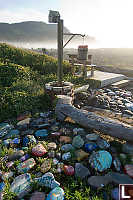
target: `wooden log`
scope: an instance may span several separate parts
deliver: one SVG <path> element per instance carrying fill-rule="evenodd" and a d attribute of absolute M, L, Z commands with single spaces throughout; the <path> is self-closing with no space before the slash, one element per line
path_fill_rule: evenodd
<path fill-rule="evenodd" d="M 58 95 L 58 100 L 55 111 L 56 114 L 58 119 L 62 121 L 67 117 L 71 117 L 75 122 L 79 124 L 85 128 L 92 128 L 105 134 L 107 134 L 113 137 L 117 137 L 117 138 L 131 142 L 133 142 L 133 127 L 131 126 L 118 121 L 119 120 L 113 120 L 109 118 L 98 115 L 92 112 L 89 112 L 85 110 L 81 110 L 76 108 L 71 104 L 72 100 L 72 98 L 64 95 Z"/>

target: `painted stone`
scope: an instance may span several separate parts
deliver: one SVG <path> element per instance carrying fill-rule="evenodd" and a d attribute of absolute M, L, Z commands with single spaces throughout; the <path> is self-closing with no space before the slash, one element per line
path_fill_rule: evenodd
<path fill-rule="evenodd" d="M 87 152 L 91 152 L 97 148 L 97 145 L 94 143 L 90 142 L 90 143 L 85 144 L 85 149 Z"/>
<path fill-rule="evenodd" d="M 56 152 L 56 157 L 59 161 L 60 160 L 62 156 L 61 152 Z"/>
<path fill-rule="evenodd" d="M 28 193 L 31 191 L 31 187 L 30 185 L 32 182 L 31 175 L 27 173 L 25 174 L 23 174 L 16 177 L 12 183 L 10 189 L 11 192 L 15 193 L 18 197 L 18 198 L 22 198 Z"/>
<path fill-rule="evenodd" d="M 11 129 L 14 127 L 12 126 L 7 123 L 0 123 L 0 138 L 3 137 L 8 134 Z"/>
<path fill-rule="evenodd" d="M 111 179 L 111 181 L 117 184 L 133 184 L 133 179 L 129 177 L 129 176 L 125 174 L 121 174 L 117 172 L 111 172 L 106 175 L 109 176 Z"/>
<path fill-rule="evenodd" d="M 25 160 L 29 159 L 30 155 L 28 154 L 25 155 L 20 158 L 20 161 L 24 162 Z"/>
<path fill-rule="evenodd" d="M 66 160 L 66 161 L 71 159 L 71 153 L 69 152 L 65 153 L 62 155 L 62 160 Z"/>
<path fill-rule="evenodd" d="M 20 159 L 24 154 L 24 151 L 20 150 L 17 151 L 9 155 L 8 156 L 9 161 Z"/>
<path fill-rule="evenodd" d="M 39 130 L 35 132 L 35 136 L 38 138 L 42 138 L 42 139 L 48 136 L 48 131 L 46 129 L 43 129 Z"/>
<path fill-rule="evenodd" d="M 44 192 L 39 192 L 37 191 L 33 193 L 30 199 L 31 200 L 45 200 L 45 196 L 46 196 Z"/>
<path fill-rule="evenodd" d="M 126 164 L 124 167 L 125 172 L 131 177 L 133 178 L 133 165 L 131 164 Z"/>
<path fill-rule="evenodd" d="M 9 147 L 11 140 L 12 139 L 5 139 L 7 140 L 3 140 L 3 144 L 7 147 Z"/>
<path fill-rule="evenodd" d="M 89 154 L 82 150 L 82 149 L 78 149 L 80 150 L 75 151 L 75 154 L 76 160 L 80 161 L 85 159 L 88 158 Z"/>
<path fill-rule="evenodd" d="M 113 161 L 113 164 L 117 172 L 118 170 L 118 173 L 121 169 L 121 164 L 120 160 L 116 157 Z"/>
<path fill-rule="evenodd" d="M 32 158 L 29 159 L 21 163 L 17 166 L 18 171 L 22 173 L 26 173 L 32 168 L 36 165 L 36 163 L 34 159 Z"/>
<path fill-rule="evenodd" d="M 20 139 L 18 138 L 14 138 L 14 139 L 10 141 L 10 145 L 13 147 L 17 147 L 20 143 Z"/>
<path fill-rule="evenodd" d="M 53 189 L 48 195 L 46 199 L 47 200 L 64 200 L 64 194 L 65 194 L 63 189 L 59 187 L 57 187 Z"/>
<path fill-rule="evenodd" d="M 60 141 L 62 143 L 70 143 L 72 141 L 71 137 L 65 136 L 60 136 L 59 142 Z"/>
<path fill-rule="evenodd" d="M 53 164 L 56 165 L 59 163 L 59 159 L 58 161 L 55 157 L 53 160 Z"/>
<path fill-rule="evenodd" d="M 5 187 L 5 183 L 3 182 L 1 182 L 0 185 L 0 192 L 2 192 L 3 191 Z"/>
<path fill-rule="evenodd" d="M 58 137 L 62 134 L 59 132 L 53 132 L 52 134 L 51 132 L 51 137 Z"/>
<path fill-rule="evenodd" d="M 98 137 L 97 144 L 99 147 L 99 148 L 104 149 L 106 149 L 110 147 L 110 145 L 106 140 L 99 138 Z"/>
<path fill-rule="evenodd" d="M 119 200 L 119 188 L 114 188 L 111 192 L 111 196 L 113 200 Z"/>
<path fill-rule="evenodd" d="M 22 144 L 23 146 L 27 147 L 30 141 L 28 137 L 26 135 L 23 139 Z"/>
<path fill-rule="evenodd" d="M 81 148 L 84 144 L 84 140 L 80 137 L 82 136 L 78 135 L 74 137 L 72 143 L 72 145 L 76 148 Z"/>
<path fill-rule="evenodd" d="M 86 138 L 91 141 L 96 141 L 98 139 L 99 135 L 94 133 L 90 134 L 88 134 L 87 133 Z"/>
<path fill-rule="evenodd" d="M 66 144 L 62 146 L 61 147 L 61 151 L 66 152 L 67 152 L 72 150 L 73 152 L 74 148 L 71 144 Z"/>
<path fill-rule="evenodd" d="M 92 186 L 97 188 L 101 188 L 105 186 L 111 182 L 111 181 L 110 177 L 102 176 L 92 176 L 88 178 L 88 184 Z"/>
<path fill-rule="evenodd" d="M 75 175 L 74 174 L 74 168 L 70 165 L 64 165 L 64 173 L 69 176 Z"/>
<path fill-rule="evenodd" d="M 92 168 L 93 167 L 96 171 L 100 171 L 101 172 L 109 168 L 110 168 L 112 161 L 112 157 L 110 153 L 106 151 L 102 150 L 101 151 L 95 152 L 92 153 L 89 159 L 89 162 Z"/>
<path fill-rule="evenodd" d="M 37 144 L 36 146 L 32 148 L 32 154 L 35 156 L 40 157 L 44 155 L 44 153 L 45 155 L 47 151 L 46 150 L 42 144 Z"/>
<path fill-rule="evenodd" d="M 52 189 L 56 187 L 60 186 L 60 183 L 56 181 L 53 174 L 49 172 L 47 173 L 45 173 L 42 177 L 38 178 L 35 178 L 35 182 L 36 180 L 38 184 L 42 186 L 48 187 Z"/>
<path fill-rule="evenodd" d="M 51 161 L 48 159 L 46 159 L 41 166 L 41 172 L 45 173 L 50 170 L 51 166 Z"/>
<path fill-rule="evenodd" d="M 7 161 L 6 166 L 7 168 L 11 168 L 14 164 L 14 162 L 12 161 L 8 162 Z"/>
<path fill-rule="evenodd" d="M 55 149 L 57 148 L 57 146 L 55 142 L 50 142 L 50 144 L 49 142 L 47 146 L 48 150 Z"/>
<path fill-rule="evenodd" d="M 12 129 L 4 138 L 5 139 L 9 138 L 18 137 L 20 133 L 20 131 L 16 129 Z"/>
<path fill-rule="evenodd" d="M 90 175 L 90 173 L 89 169 L 82 164 L 80 163 L 76 163 L 75 166 L 75 176 L 80 178 L 81 180 L 85 178 L 89 175 Z"/>

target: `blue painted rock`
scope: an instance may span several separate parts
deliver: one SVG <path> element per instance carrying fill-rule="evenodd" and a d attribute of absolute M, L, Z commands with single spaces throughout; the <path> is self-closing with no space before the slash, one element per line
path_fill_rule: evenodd
<path fill-rule="evenodd" d="M 74 174 L 74 168 L 70 165 L 64 165 L 64 173 L 68 176 L 73 176 Z"/>
<path fill-rule="evenodd" d="M 48 131 L 46 129 L 43 129 L 39 130 L 35 132 L 35 136 L 38 138 L 42 138 L 42 139 L 48 136 Z"/>
<path fill-rule="evenodd" d="M 99 135 L 94 133 L 90 134 L 88 134 L 87 133 L 86 138 L 91 141 L 96 141 L 98 139 Z"/>
<path fill-rule="evenodd" d="M 116 157 L 113 161 L 113 164 L 117 172 L 118 170 L 118 173 L 121 169 L 121 164 L 120 160 Z"/>
<path fill-rule="evenodd" d="M 80 137 L 82 136 L 78 135 L 74 137 L 72 143 L 72 145 L 76 148 L 81 148 L 84 144 L 84 140 Z"/>
<path fill-rule="evenodd" d="M 76 163 L 75 166 L 75 176 L 80 178 L 81 180 L 85 178 L 89 175 L 90 175 L 90 173 L 89 169 L 80 163 Z"/>
<path fill-rule="evenodd" d="M 106 149 L 110 147 L 110 145 L 106 140 L 99 138 L 98 137 L 97 144 L 99 147 L 99 148 L 104 149 Z"/>
<path fill-rule="evenodd" d="M 13 126 L 8 124 L 9 123 L 0 123 L 0 138 L 3 137 L 8 134 L 11 129 L 13 129 Z"/>
<path fill-rule="evenodd" d="M 48 187 L 52 189 L 56 187 L 60 186 L 60 183 L 56 181 L 53 174 L 49 172 L 43 175 L 43 176 L 39 178 L 35 178 L 35 182 L 36 180 L 38 184 L 42 186 Z"/>
<path fill-rule="evenodd" d="M 51 161 L 48 159 L 46 159 L 41 166 L 41 172 L 45 173 L 51 169 Z"/>
<path fill-rule="evenodd" d="M 69 152 L 65 153 L 62 155 L 62 160 L 66 160 L 66 161 L 70 159 L 71 157 L 71 153 Z"/>
<path fill-rule="evenodd" d="M 61 147 L 61 151 L 66 152 L 73 150 L 74 150 L 74 147 L 70 144 L 66 144 L 62 146 Z"/>
<path fill-rule="evenodd" d="M 112 161 L 112 157 L 110 153 L 106 151 L 102 150 L 101 151 L 95 152 L 92 153 L 89 159 L 89 162 L 91 166 L 92 167 L 96 170 L 101 172 L 109 168 L 110 168 Z"/>
<path fill-rule="evenodd" d="M 90 143 L 85 144 L 85 149 L 87 152 L 91 152 L 97 148 L 97 145 L 94 143 L 90 142 Z"/>
<path fill-rule="evenodd" d="M 113 200 L 119 200 L 119 188 L 114 188 L 111 192 L 111 196 Z"/>
<path fill-rule="evenodd" d="M 53 189 L 48 195 L 46 199 L 47 200 L 64 200 L 64 194 L 65 194 L 63 189 L 59 187 L 57 187 Z"/>
<path fill-rule="evenodd" d="M 133 103 L 126 103 L 125 105 L 127 108 L 129 110 L 133 112 Z"/>
<path fill-rule="evenodd" d="M 125 172 L 131 177 L 133 178 L 133 165 L 131 164 L 126 164 L 124 167 Z"/>
<path fill-rule="evenodd" d="M 13 138 L 15 139 L 11 140 L 10 145 L 13 147 L 17 147 L 20 143 L 20 139 L 18 138 Z"/>
<path fill-rule="evenodd" d="M 0 192 L 2 192 L 3 191 L 5 187 L 5 183 L 3 182 L 1 182 L 0 185 Z"/>
<path fill-rule="evenodd" d="M 59 163 L 59 159 L 58 161 L 55 157 L 53 160 L 53 164 L 56 165 Z"/>
<path fill-rule="evenodd" d="M 7 140 L 3 140 L 3 144 L 7 147 L 9 147 L 11 140 L 12 139 L 5 139 Z"/>
<path fill-rule="evenodd" d="M 30 156 L 31 155 L 27 154 L 23 156 L 20 158 L 20 162 L 21 160 L 22 162 L 28 159 Z"/>
<path fill-rule="evenodd" d="M 30 141 L 28 137 L 26 135 L 23 139 L 22 144 L 24 147 L 27 147 Z"/>
<path fill-rule="evenodd" d="M 81 134 L 85 132 L 83 128 L 74 128 L 73 131 L 74 134 Z"/>
<path fill-rule="evenodd" d="M 24 155 L 24 151 L 20 150 L 17 151 L 9 155 L 8 154 L 8 158 L 10 161 L 19 159 Z"/>
<path fill-rule="evenodd" d="M 4 139 L 11 138 L 18 137 L 20 133 L 20 131 L 16 129 L 12 129 L 4 138 Z"/>
<path fill-rule="evenodd" d="M 21 163 L 17 166 L 18 171 L 22 173 L 27 173 L 30 169 L 36 165 L 36 163 L 34 159 L 32 158 L 29 159 Z"/>
<path fill-rule="evenodd" d="M 30 199 L 31 200 L 45 200 L 45 196 L 46 196 L 44 192 L 37 192 L 37 191 L 33 193 Z"/>
<path fill-rule="evenodd" d="M 31 188 L 30 184 L 32 183 L 31 175 L 27 173 L 25 174 L 23 174 L 16 177 L 12 183 L 10 187 L 10 191 L 14 193 L 19 197 L 17 198 L 23 198 L 26 194 L 30 192 L 32 188 Z"/>
<path fill-rule="evenodd" d="M 37 144 L 36 146 L 32 148 L 32 154 L 35 156 L 40 157 L 44 155 L 44 153 L 45 155 L 47 151 L 46 150 L 42 144 Z"/>

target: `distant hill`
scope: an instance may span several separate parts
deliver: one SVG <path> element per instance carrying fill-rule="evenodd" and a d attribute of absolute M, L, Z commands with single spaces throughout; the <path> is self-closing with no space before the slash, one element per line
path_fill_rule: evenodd
<path fill-rule="evenodd" d="M 46 44 L 52 43 L 57 41 L 57 24 L 47 24 L 43 22 L 29 21 L 25 21 L 27 22 L 15 23 L 10 24 L 6 23 L 0 23 L 0 42 L 17 43 L 27 43 L 31 44 L 35 43 L 37 44 L 41 43 Z M 82 41 L 82 37 L 78 36 L 73 39 L 72 42 L 76 43 Z M 88 43 L 95 41 L 96 40 L 92 37 L 88 36 L 86 37 L 86 41 L 88 41 Z M 64 32 L 66 33 L 70 33 L 70 32 L 65 26 L 64 28 Z M 64 36 L 64 41 L 68 39 L 68 37 L 66 36 Z"/>

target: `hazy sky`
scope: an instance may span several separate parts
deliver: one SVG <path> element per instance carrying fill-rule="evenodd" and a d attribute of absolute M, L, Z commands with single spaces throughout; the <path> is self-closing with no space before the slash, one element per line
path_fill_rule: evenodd
<path fill-rule="evenodd" d="M 61 16 L 64 20 L 64 24 L 71 32 L 76 33 L 83 33 L 91 36 L 96 38 L 97 42 L 96 47 L 133 47 L 133 30 L 132 26 L 133 12 L 133 0 L 4 0 L 6 1 L 0 0 L 0 22 L 7 22 L 12 23 L 24 21 L 41 21 L 48 22 L 48 14 L 49 10 L 57 10 L 60 12 Z"/>

